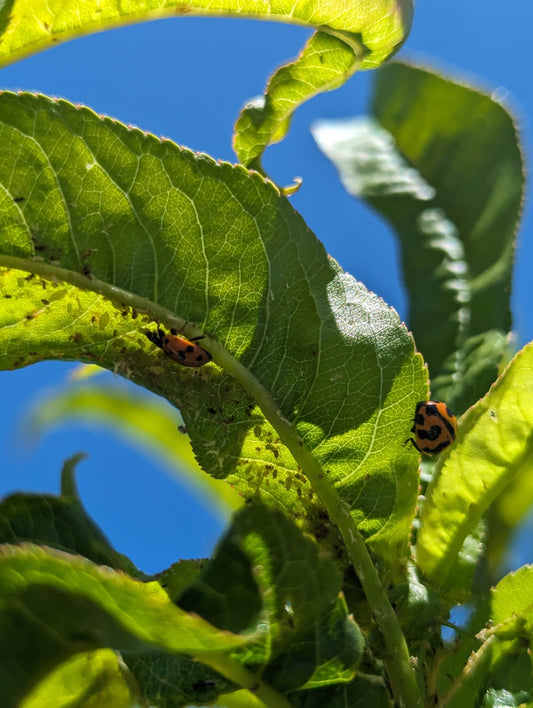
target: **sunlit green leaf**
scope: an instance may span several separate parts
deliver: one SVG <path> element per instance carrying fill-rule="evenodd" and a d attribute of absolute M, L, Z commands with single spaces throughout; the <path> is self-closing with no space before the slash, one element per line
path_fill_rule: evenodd
<path fill-rule="evenodd" d="M 145 701 L 158 706 L 162 705 L 168 708 L 185 704 L 201 704 L 215 700 L 220 693 L 235 688 L 235 684 L 215 670 L 188 657 L 154 651 L 126 656 L 126 662 Z M 184 560 L 174 564 L 168 569 L 154 576 L 165 590 L 175 604 L 187 586 L 193 582 L 206 565 L 207 560 Z"/>
<path fill-rule="evenodd" d="M 292 63 L 282 67 L 271 77 L 264 96 L 252 100 L 243 108 L 236 123 L 234 137 L 234 147 L 239 160 L 248 167 L 260 170 L 262 154 L 268 145 L 282 140 L 288 131 L 293 113 L 299 105 L 318 93 L 336 88 L 344 83 L 360 66 L 364 58 L 365 51 L 362 46 L 356 51 L 341 38 L 320 31 L 313 34 L 299 57 Z"/>
<path fill-rule="evenodd" d="M 170 652 L 186 654 L 199 658 L 225 653 L 246 643 L 247 639 L 216 630 L 199 617 L 188 615 L 173 604 L 158 583 L 142 583 L 107 567 L 97 566 L 82 558 L 30 545 L 23 544 L 16 547 L 5 545 L 0 548 L 0 682 L 5 705 L 15 705 L 34 685 L 37 679 L 58 666 L 75 653 L 106 647 L 133 652 L 152 651 L 157 648 Z"/>
<path fill-rule="evenodd" d="M 99 366 L 92 364 L 80 364 L 71 371 L 70 376 L 71 381 L 83 381 L 103 373 L 106 371 Z"/>
<path fill-rule="evenodd" d="M 362 0 L 362 2 L 338 4 L 332 0 L 315 0 L 290 6 L 280 0 L 261 4 L 253 0 L 222 0 L 214 4 L 208 0 L 193 0 L 185 3 L 179 0 L 131 0 L 124 6 L 107 0 L 66 0 L 36 1 L 29 4 L 27 0 L 13 0 L 9 6 L 4 6 L 1 17 L 3 35 L 1 45 L 0 61 L 6 63 L 80 35 L 98 31 L 121 24 L 193 14 L 253 18 L 319 27 L 345 37 L 345 42 L 365 47 L 368 56 L 366 61 L 369 67 L 379 65 L 403 39 L 410 25 L 413 8 L 411 0 Z"/>
<path fill-rule="evenodd" d="M 29 0 L 14 0 L 0 12 L 0 64 L 5 64 L 68 39 L 118 25 L 185 14 L 244 17 L 305 25 L 317 30 L 297 59 L 276 72 L 269 82 L 262 109 L 249 105 L 241 115 L 236 128 L 235 145 L 238 156 L 246 165 L 259 167 L 261 154 L 270 143 L 281 139 L 288 130 L 292 113 L 302 103 L 318 93 L 339 87 L 360 65 L 370 69 L 377 66 L 400 47 L 409 32 L 413 11 L 413 0 L 368 0 L 340 4 L 331 0 L 318 0 L 288 5 L 280 0 L 268 3 L 258 3 L 253 0 L 223 0 L 215 4 L 206 0 L 181 1 L 177 0 L 149 1 L 132 0 L 126 5 L 104 0 L 76 0 L 27 3 Z"/>
<path fill-rule="evenodd" d="M 433 481 L 429 484 L 420 517 L 421 523 L 416 546 L 416 559 L 423 573 L 434 584 L 442 588 L 454 580 L 450 575 L 466 536 L 473 530 L 491 503 L 516 476 L 533 472 L 532 463 L 533 419 L 530 402 L 533 395 L 533 345 L 527 345 L 513 360 L 500 379 L 483 399 L 466 413 L 460 421 L 456 442 L 437 464 Z"/>
<path fill-rule="evenodd" d="M 230 694 L 225 694 L 220 696 L 219 701 L 220 705 L 226 708 L 264 708 L 264 704 L 258 697 L 254 695 L 252 691 L 245 690 L 241 690 Z"/>
<path fill-rule="evenodd" d="M 168 568 L 154 575 L 152 579 L 157 580 L 167 593 L 173 602 L 177 602 L 187 586 L 192 583 L 203 570 L 208 562 L 208 559 L 189 559 L 187 560 L 181 560 L 173 564 Z"/>
<path fill-rule="evenodd" d="M 52 705 L 57 708 L 132 708 L 137 702 L 129 687 L 124 675 L 124 670 L 116 653 L 108 649 L 102 649 L 75 655 L 42 680 L 20 704 L 20 708 L 48 708 Z"/>
<path fill-rule="evenodd" d="M 372 68 L 377 66 L 400 47 L 410 30 L 413 8 L 412 0 L 375 0 L 341 5 L 331 0 L 295 6 L 298 12 L 302 7 L 311 14 L 314 24 L 317 11 L 331 13 L 328 21 L 318 24 L 319 31 L 312 35 L 296 60 L 278 69 L 269 80 L 264 97 L 250 101 L 242 111 L 235 127 L 234 144 L 235 150 L 242 163 L 249 167 L 261 170 L 261 156 L 268 145 L 282 139 L 288 131 L 292 115 L 298 106 L 315 95 L 339 87 L 359 68 Z"/>
<path fill-rule="evenodd" d="M 491 601 L 492 617 L 495 624 L 499 624 L 518 617 L 526 619 L 532 632 L 533 628 L 533 566 L 525 566 L 507 575 L 498 583 L 491 593 Z"/>
<path fill-rule="evenodd" d="M 5 306 L 0 309 L 0 347 L 3 367 L 14 368 L 48 357 L 95 362 L 165 396 L 181 410 L 199 463 L 214 477 L 227 479 L 247 500 L 259 496 L 282 507 L 313 533 L 324 527 L 324 512 L 301 470 L 265 414 L 290 421 L 352 512 L 354 520 L 379 553 L 401 569 L 418 488 L 416 454 L 403 447 L 416 401 L 426 396 L 426 373 L 409 335 L 394 312 L 336 265 L 285 198 L 260 175 L 193 153 L 66 103 L 35 96 L 4 93 L 0 97 L 0 138 L 6 154 L 0 166 L 0 224 L 0 265 L 7 266 L 0 283 Z M 213 354 L 213 362 L 199 369 L 187 369 L 168 358 L 144 336 L 155 320 L 192 336 L 206 332 L 202 345 Z"/>
<path fill-rule="evenodd" d="M 423 69 L 394 62 L 378 72 L 371 117 L 318 123 L 314 129 L 315 140 L 337 167 L 347 191 L 366 200 L 391 223 L 400 239 L 404 280 L 409 293 L 409 323 L 430 370 L 433 397 L 446 401 L 454 411 L 462 412 L 485 392 L 497 375 L 499 364 L 506 353 L 511 321 L 509 302 L 516 228 L 520 214 L 524 187 L 523 163 L 513 118 L 502 105 L 478 90 Z"/>
<path fill-rule="evenodd" d="M 501 565 L 512 547 L 511 543 L 518 526 L 527 519 L 527 515 L 533 504 L 533 475 L 531 475 L 530 469 L 526 466 L 518 473 L 490 507 L 487 518 L 487 568 L 489 584 L 493 584 L 501 575 Z"/>

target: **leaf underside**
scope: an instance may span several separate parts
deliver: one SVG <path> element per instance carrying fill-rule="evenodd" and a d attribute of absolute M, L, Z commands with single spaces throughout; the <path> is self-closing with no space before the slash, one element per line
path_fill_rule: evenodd
<path fill-rule="evenodd" d="M 95 362 L 163 395 L 181 409 L 200 465 L 213 476 L 227 479 L 246 498 L 269 497 L 316 533 L 324 525 L 322 507 L 262 411 L 233 377 L 217 366 L 217 346 L 234 357 L 273 395 L 284 417 L 292 422 L 352 510 L 356 522 L 384 556 L 395 562 L 407 552 L 407 537 L 417 493 L 416 457 L 404 445 L 416 401 L 425 397 L 425 373 L 411 339 L 395 313 L 335 264 L 287 201 L 257 174 L 191 152 L 68 104 L 39 96 L 0 94 L 0 139 L 6 150 L 0 176 L 4 190 L 0 198 L 0 265 L 4 265 L 0 286 L 5 305 L 0 314 L 0 344 L 3 368 L 16 368 L 48 357 Z M 156 316 L 167 321 L 197 322 L 200 330 L 207 332 L 215 362 L 195 370 L 182 368 L 150 344 L 144 333 Z"/>
<path fill-rule="evenodd" d="M 349 193 L 363 198 L 390 222 L 400 239 L 403 272 L 410 302 L 409 323 L 418 346 L 429 366 L 434 399 L 446 401 L 459 414 L 486 392 L 497 376 L 499 364 L 506 355 L 511 319 L 509 302 L 516 228 L 519 219 L 524 189 L 523 165 L 515 124 L 509 112 L 487 94 L 424 69 L 395 62 L 378 71 L 371 118 L 318 123 L 313 132 L 322 150 L 333 160 Z"/>

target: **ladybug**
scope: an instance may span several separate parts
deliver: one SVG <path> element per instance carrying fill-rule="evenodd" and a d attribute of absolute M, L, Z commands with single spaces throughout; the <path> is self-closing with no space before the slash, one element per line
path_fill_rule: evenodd
<path fill-rule="evenodd" d="M 198 367 L 207 363 L 212 360 L 211 354 L 199 346 L 196 341 L 204 338 L 203 334 L 190 340 L 178 335 L 177 330 L 172 329 L 170 334 L 165 333 L 163 330 L 159 329 L 155 332 L 147 331 L 145 333 L 148 339 L 154 344 L 163 350 L 166 355 L 184 366 L 191 367 Z"/>
<path fill-rule="evenodd" d="M 455 440 L 457 428 L 456 416 L 452 413 L 445 403 L 436 401 L 422 401 L 417 403 L 415 411 L 414 422 L 411 432 L 415 434 L 415 439 L 409 438 L 405 441 L 404 446 L 409 442 L 420 452 L 430 455 L 436 455 L 446 448 Z"/>

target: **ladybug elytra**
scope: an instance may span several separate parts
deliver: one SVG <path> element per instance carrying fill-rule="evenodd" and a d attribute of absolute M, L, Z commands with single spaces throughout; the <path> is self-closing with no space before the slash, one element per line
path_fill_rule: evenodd
<path fill-rule="evenodd" d="M 204 337 L 203 335 L 195 337 L 190 340 L 178 335 L 177 330 L 172 329 L 170 334 L 165 333 L 162 329 L 158 329 L 154 332 L 150 331 L 144 332 L 151 342 L 163 350 L 165 354 L 182 365 L 189 367 L 198 367 L 207 363 L 212 360 L 211 354 L 198 345 L 196 342 Z"/>
<path fill-rule="evenodd" d="M 415 437 L 406 439 L 404 446 L 409 442 L 420 452 L 430 455 L 436 455 L 446 448 L 455 440 L 457 428 L 456 416 L 452 413 L 445 403 L 436 401 L 422 401 L 417 403 L 415 411 L 414 424 L 411 430 Z"/>

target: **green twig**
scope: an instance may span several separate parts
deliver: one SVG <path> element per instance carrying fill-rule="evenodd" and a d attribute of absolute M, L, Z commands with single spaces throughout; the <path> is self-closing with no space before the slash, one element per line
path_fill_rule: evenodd
<path fill-rule="evenodd" d="M 202 333 L 192 326 L 188 326 L 187 321 L 170 312 L 167 308 L 150 300 L 97 279 L 91 275 L 87 276 L 80 272 L 68 270 L 59 266 L 53 265 L 44 261 L 20 258 L 11 256 L 0 255 L 0 266 L 31 272 L 53 281 L 58 280 L 67 282 L 83 290 L 97 293 L 119 304 L 130 306 L 140 313 L 146 314 L 155 321 L 168 323 L 169 328 L 174 327 L 185 332 L 186 336 L 192 336 Z"/>
<path fill-rule="evenodd" d="M 467 636 L 473 639 L 478 639 L 476 635 L 472 632 L 449 621 L 441 620 L 441 625 L 449 628 L 455 631 L 459 635 Z"/>
<path fill-rule="evenodd" d="M 478 651 L 472 653 L 461 673 L 453 682 L 452 686 L 446 694 L 437 701 L 436 708 L 444 708 L 449 702 L 457 691 L 462 686 L 465 681 L 471 680 L 475 680 L 475 675 L 487 670 L 487 663 L 490 659 L 490 652 L 497 639 L 496 635 L 492 635 L 484 642 Z"/>
<path fill-rule="evenodd" d="M 270 394 L 250 372 L 214 342 L 210 348 L 214 361 L 236 377 L 243 387 L 258 403 L 265 416 L 277 431 L 283 444 L 288 448 L 308 479 L 314 491 L 322 501 L 332 522 L 336 524 L 342 536 L 354 568 L 360 581 L 376 621 L 383 635 L 388 653 L 384 659 L 397 705 L 412 708 L 422 706 L 422 698 L 410 660 L 408 647 L 397 617 L 384 590 L 363 538 L 350 515 L 349 509 L 339 498 L 338 494 L 311 452 L 306 446 L 295 428 L 281 413 Z"/>
<path fill-rule="evenodd" d="M 227 655 L 220 653 L 209 653 L 196 656 L 201 662 L 211 667 L 223 675 L 249 691 L 259 698 L 269 708 L 291 708 L 291 703 L 281 694 L 244 667 L 243 665 L 232 659 Z"/>

